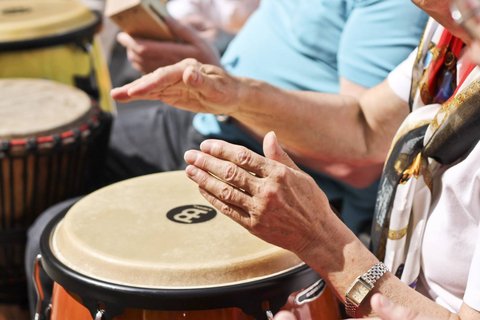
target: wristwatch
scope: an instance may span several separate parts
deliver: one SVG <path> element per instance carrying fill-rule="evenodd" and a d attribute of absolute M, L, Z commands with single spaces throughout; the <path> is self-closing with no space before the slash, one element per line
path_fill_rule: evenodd
<path fill-rule="evenodd" d="M 348 315 L 352 317 L 356 317 L 356 313 L 359 307 L 362 302 L 374 287 L 374 285 L 378 279 L 380 279 L 385 273 L 389 271 L 385 264 L 380 261 L 373 266 L 364 274 L 356 278 L 355 280 L 347 291 L 345 295 L 346 300 L 345 305 L 345 309 Z"/>

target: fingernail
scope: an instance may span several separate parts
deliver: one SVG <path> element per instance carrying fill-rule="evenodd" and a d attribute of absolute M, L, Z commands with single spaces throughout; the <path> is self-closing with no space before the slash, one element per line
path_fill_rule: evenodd
<path fill-rule="evenodd" d="M 210 151 L 211 147 L 211 142 L 207 140 L 203 141 L 200 145 L 200 149 L 204 152 L 208 152 L 207 153 Z"/>
<path fill-rule="evenodd" d="M 199 74 L 197 70 L 193 69 L 191 73 L 191 78 L 192 82 L 196 83 L 197 81 L 198 83 L 199 75 Z"/>
<path fill-rule="evenodd" d="M 194 163 L 197 158 L 197 152 L 193 150 L 189 150 L 185 152 L 184 156 L 184 160 L 188 163 Z"/>
<path fill-rule="evenodd" d="M 185 173 L 186 171 L 187 175 L 192 176 L 197 175 L 195 174 L 199 171 L 198 170 L 195 166 L 189 165 L 188 165 L 185 170 Z"/>

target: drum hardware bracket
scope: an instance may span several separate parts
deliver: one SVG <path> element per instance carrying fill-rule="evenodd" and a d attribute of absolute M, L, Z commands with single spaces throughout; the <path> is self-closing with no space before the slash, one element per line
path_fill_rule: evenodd
<path fill-rule="evenodd" d="M 41 283 L 40 276 L 40 272 L 42 268 L 41 262 L 42 258 L 41 254 L 38 254 L 35 259 L 33 269 L 33 274 L 32 274 L 34 286 L 36 294 L 37 301 L 36 302 L 34 320 L 41 320 L 45 319 L 42 315 L 43 304 L 44 300 L 44 291 Z"/>
<path fill-rule="evenodd" d="M 83 304 L 89 311 L 92 316 L 92 319 L 97 320 L 110 320 L 117 316 L 121 315 L 124 311 L 124 307 L 116 304 L 105 303 L 94 299 L 84 299 Z"/>
<path fill-rule="evenodd" d="M 272 311 L 268 310 L 266 312 L 266 316 L 268 320 L 273 320 L 274 318 Z"/>
<path fill-rule="evenodd" d="M 104 316 L 103 318 L 105 311 L 106 310 L 100 309 L 98 310 L 97 311 L 97 312 L 95 316 L 95 319 L 93 320 L 104 320 Z"/>
<path fill-rule="evenodd" d="M 313 284 L 307 288 L 298 293 L 295 298 L 295 304 L 300 306 L 304 304 L 315 300 L 320 297 L 323 293 L 325 289 L 326 285 L 324 280 L 320 279 Z"/>

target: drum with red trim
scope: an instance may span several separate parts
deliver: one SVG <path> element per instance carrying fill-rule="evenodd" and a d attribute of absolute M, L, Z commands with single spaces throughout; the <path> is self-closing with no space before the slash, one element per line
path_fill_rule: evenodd
<path fill-rule="evenodd" d="M 87 94 L 75 88 L 48 80 L 30 79 L 0 79 L 0 303 L 19 303 L 26 300 L 24 266 L 24 249 L 27 229 L 36 217 L 46 208 L 63 200 L 87 192 L 91 178 L 97 176 L 103 165 L 111 119 L 97 107 Z"/>
<path fill-rule="evenodd" d="M 109 94 L 111 87 L 111 82 L 107 64 L 103 53 L 98 35 L 101 26 L 102 18 L 101 14 L 91 11 L 80 0 L 1 0 L 0 5 L 0 78 L 36 78 L 52 80 L 76 87 L 87 93 L 96 100 L 103 111 L 110 112 L 114 111 L 115 105 Z"/>
<path fill-rule="evenodd" d="M 210 206 L 199 193 L 195 184 L 181 171 L 143 176 L 114 184 L 99 190 L 83 198 L 44 230 L 41 240 L 41 264 L 47 273 L 55 282 L 51 304 L 51 319 L 83 320 L 87 319 L 144 320 L 177 319 L 268 319 L 280 309 L 292 310 L 299 319 L 339 320 L 338 303 L 323 280 L 294 254 L 256 238 L 243 228 Z"/>

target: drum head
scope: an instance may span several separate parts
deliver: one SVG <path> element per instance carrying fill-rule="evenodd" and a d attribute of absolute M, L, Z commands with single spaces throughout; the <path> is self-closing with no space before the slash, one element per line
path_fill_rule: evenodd
<path fill-rule="evenodd" d="M 83 121 L 89 114 L 89 112 L 92 108 L 91 101 L 87 94 L 80 90 L 72 87 L 48 80 L 32 79 L 0 79 L 0 139 L 7 139 L 31 137 L 58 133 Z"/>
<path fill-rule="evenodd" d="M 195 184 L 186 177 L 184 171 L 178 171 L 146 176 L 121 182 L 102 189 L 84 198 L 74 205 L 56 228 L 51 239 L 52 252 L 67 266 L 87 276 L 114 283 L 145 288 L 197 288 L 216 287 L 235 284 L 281 273 L 302 263 L 293 253 L 267 243 L 252 235 L 245 229 L 211 207 L 199 193 Z"/>
<path fill-rule="evenodd" d="M 79 1 L 51 0 L 2 0 L 0 3 L 0 49 L 5 50 L 14 50 L 38 46 L 43 46 L 59 44 L 64 42 L 86 34 L 93 34 L 95 28 L 100 22 L 99 16 L 93 13 Z"/>

